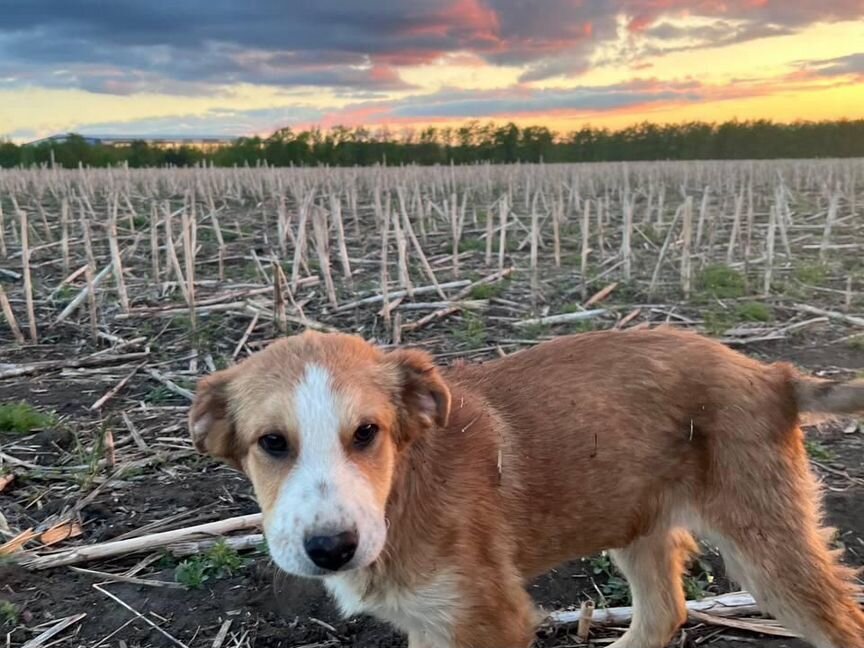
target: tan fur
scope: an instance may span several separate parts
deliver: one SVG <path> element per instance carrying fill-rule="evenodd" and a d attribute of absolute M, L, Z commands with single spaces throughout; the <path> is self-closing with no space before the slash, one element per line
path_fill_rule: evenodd
<path fill-rule="evenodd" d="M 327 367 L 341 399 L 346 439 L 360 419 L 372 419 L 382 427 L 381 439 L 370 456 L 347 452 L 385 501 L 389 527 L 386 548 L 371 567 L 331 577 L 336 598 L 388 619 L 409 634 L 412 648 L 526 648 L 540 618 L 524 588 L 525 582 L 565 561 L 609 549 L 631 583 L 636 608 L 632 627 L 613 648 L 662 648 L 685 618 L 680 574 L 695 547 L 688 530 L 705 535 L 720 546 L 732 574 L 754 593 L 765 609 L 819 648 L 864 648 L 864 616 L 854 600 L 852 576 L 830 551 L 822 527 L 819 492 L 804 450 L 798 414 L 805 410 L 848 412 L 864 408 L 860 385 L 817 384 L 785 364 L 765 365 L 704 338 L 663 328 L 650 331 L 595 333 L 560 338 L 485 365 L 463 365 L 439 372 L 425 353 L 407 350 L 385 353 L 351 336 L 307 334 L 278 342 L 245 363 L 204 380 L 189 420 L 198 447 L 243 467 L 252 480 L 265 515 L 279 485 L 292 466 L 261 458 L 254 441 L 273 424 L 260 403 L 262 393 L 277 392 L 283 407 L 290 409 L 292 388 L 308 361 Z M 417 604 L 412 596 L 426 602 L 437 624 L 431 629 L 411 615 Z"/>

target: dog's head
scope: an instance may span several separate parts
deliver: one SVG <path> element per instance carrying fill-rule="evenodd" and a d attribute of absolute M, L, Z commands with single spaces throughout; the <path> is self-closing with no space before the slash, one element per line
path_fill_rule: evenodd
<path fill-rule="evenodd" d="M 236 366 L 211 375 L 200 382 L 188 422 L 196 448 L 242 469 L 251 479 L 263 513 L 265 533 L 272 558 L 281 569 L 300 576 L 319 576 L 368 566 L 377 559 L 386 542 L 387 526 L 385 511 L 399 454 L 427 429 L 447 424 L 451 395 L 428 354 L 414 350 L 383 352 L 354 335 L 306 333 L 276 342 Z"/>

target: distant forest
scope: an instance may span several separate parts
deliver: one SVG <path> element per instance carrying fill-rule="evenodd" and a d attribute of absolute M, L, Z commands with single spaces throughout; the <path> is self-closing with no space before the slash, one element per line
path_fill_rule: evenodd
<path fill-rule="evenodd" d="M 154 147 L 141 140 L 128 146 L 92 145 L 76 135 L 65 142 L 22 145 L 0 141 L 0 167 L 41 165 L 52 162 L 65 167 L 89 166 L 96 167 L 127 163 L 130 167 L 189 166 L 204 163 L 228 167 L 267 163 L 272 166 L 305 165 L 363 166 L 384 163 L 390 165 L 495 162 L 594 162 L 599 161 L 864 157 L 864 119 L 810 122 L 776 123 L 768 120 L 730 121 L 718 124 L 697 122 L 661 125 L 644 122 L 618 131 L 588 126 L 562 135 L 542 126 L 519 127 L 512 123 L 502 125 L 473 121 L 456 128 L 430 128 L 404 132 L 398 138 L 385 129 L 335 127 L 329 130 L 313 129 L 298 132 L 286 127 L 267 137 L 240 138 L 230 145 L 209 152 L 189 146 L 167 149 Z"/>

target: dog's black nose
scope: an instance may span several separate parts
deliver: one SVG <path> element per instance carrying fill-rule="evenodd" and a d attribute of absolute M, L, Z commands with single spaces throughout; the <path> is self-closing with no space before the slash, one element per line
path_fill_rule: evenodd
<path fill-rule="evenodd" d="M 333 535 L 318 535 L 308 537 L 304 543 L 304 547 L 309 557 L 316 566 L 331 571 L 336 571 L 348 563 L 353 557 L 356 551 L 358 543 L 357 533 L 353 531 L 346 531 Z"/>

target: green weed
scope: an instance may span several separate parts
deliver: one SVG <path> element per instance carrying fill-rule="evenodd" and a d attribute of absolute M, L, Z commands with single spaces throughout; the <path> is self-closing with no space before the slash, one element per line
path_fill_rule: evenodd
<path fill-rule="evenodd" d="M 175 570 L 175 580 L 186 587 L 192 589 L 197 589 L 201 587 L 205 581 L 209 579 L 208 569 L 205 561 L 196 556 L 190 559 L 185 560 L 178 564 Z"/>
<path fill-rule="evenodd" d="M 743 297 L 746 291 L 746 282 L 743 274 L 727 266 L 718 264 L 706 266 L 697 276 L 695 284 L 698 291 L 703 292 L 720 299 L 733 299 Z"/>
<path fill-rule="evenodd" d="M 603 553 L 588 560 L 593 575 L 602 577 L 604 582 L 598 586 L 603 596 L 605 605 L 610 607 L 630 605 L 632 600 L 630 589 L 627 582 L 607 553 Z M 714 581 L 713 569 L 709 563 L 701 559 L 697 559 L 688 573 L 684 575 L 683 585 L 688 600 L 697 600 L 703 598 L 710 593 L 709 589 Z"/>
<path fill-rule="evenodd" d="M 477 251 L 485 251 L 486 247 L 486 241 L 479 238 L 468 238 L 460 240 L 458 248 L 460 252 Z"/>
<path fill-rule="evenodd" d="M 63 284 L 56 292 L 55 297 L 58 301 L 63 302 L 70 302 L 77 293 L 77 292 L 72 286 L 68 284 Z"/>
<path fill-rule="evenodd" d="M 748 302 L 737 305 L 733 310 L 708 310 L 703 312 L 703 326 L 708 335 L 721 336 L 729 329 L 742 322 L 768 322 L 773 320 L 773 310 L 768 306 L 758 302 Z"/>
<path fill-rule="evenodd" d="M 737 305 L 736 314 L 739 321 L 750 322 L 770 322 L 773 318 L 773 312 L 771 308 L 764 303 L 756 302 L 748 302 Z"/>
<path fill-rule="evenodd" d="M 714 578 L 713 569 L 709 563 L 701 559 L 697 559 L 691 567 L 689 573 L 685 574 L 683 582 L 687 600 L 700 600 L 710 593 L 709 588 L 714 582 Z"/>
<path fill-rule="evenodd" d="M 731 328 L 734 324 L 734 319 L 730 313 L 726 311 L 706 311 L 703 316 L 703 326 L 705 330 L 709 335 L 720 336 L 724 334 L 727 329 Z"/>
<path fill-rule="evenodd" d="M 548 324 L 540 323 L 528 325 L 521 327 L 522 336 L 528 339 L 536 340 L 542 336 L 549 334 L 550 328 Z"/>
<path fill-rule="evenodd" d="M 218 355 L 213 358 L 214 365 L 217 370 L 221 370 L 226 369 L 231 366 L 233 361 L 230 356 L 222 355 Z"/>
<path fill-rule="evenodd" d="M 608 607 L 626 606 L 631 604 L 631 594 L 627 581 L 616 567 L 607 553 L 603 553 L 590 559 L 589 562 L 592 573 L 596 576 L 602 576 L 605 580 L 599 587 L 604 599 L 604 605 Z"/>
<path fill-rule="evenodd" d="M 25 435 L 35 430 L 49 428 L 56 423 L 56 417 L 51 413 L 43 412 L 24 401 L 14 403 L 0 404 L 0 433 L 10 433 L 16 435 Z"/>
<path fill-rule="evenodd" d="M 100 471 L 100 462 L 105 455 L 105 429 L 101 427 L 90 445 L 79 434 L 75 434 L 74 446 L 71 451 L 77 464 L 82 466 L 81 471 L 75 473 L 74 478 L 83 490 L 88 489 L 93 483 Z"/>
<path fill-rule="evenodd" d="M 507 286 L 506 281 L 498 281 L 500 282 L 493 283 L 479 284 L 473 287 L 470 293 L 470 299 L 484 300 L 499 296 L 503 293 Z"/>
<path fill-rule="evenodd" d="M 805 448 L 810 458 L 819 461 L 829 461 L 833 459 L 833 453 L 819 441 L 812 439 L 805 439 Z"/>
<path fill-rule="evenodd" d="M 229 546 L 224 540 L 220 540 L 207 552 L 206 557 L 212 570 L 220 577 L 232 575 L 241 569 L 245 566 L 245 561 L 236 550 Z"/>
<path fill-rule="evenodd" d="M 861 351 L 864 351 L 864 335 L 860 335 L 847 339 L 846 343 L 849 348 Z"/>
<path fill-rule="evenodd" d="M 151 404 L 157 405 L 169 403 L 178 397 L 169 389 L 163 385 L 159 385 L 150 390 L 146 396 L 145 401 Z"/>
<path fill-rule="evenodd" d="M 480 346 L 485 342 L 487 333 L 485 324 L 481 316 L 469 311 L 464 313 L 462 327 L 454 330 L 454 337 L 461 343 L 472 348 Z"/>
<path fill-rule="evenodd" d="M 180 562 L 175 569 L 175 580 L 187 587 L 193 589 L 200 588 L 207 580 L 224 578 L 232 576 L 243 568 L 248 563 L 240 554 L 223 540 L 219 540 L 207 551 Z"/>
<path fill-rule="evenodd" d="M 239 239 L 243 234 L 242 229 L 237 231 L 226 229 L 222 229 L 221 232 L 223 241 L 226 243 L 235 241 Z"/>
<path fill-rule="evenodd" d="M 2 600 L 0 603 L 0 627 L 14 627 L 17 625 L 19 618 L 19 611 L 16 605 L 7 600 Z"/>
<path fill-rule="evenodd" d="M 811 285 L 820 285 L 826 280 L 828 273 L 828 269 L 824 264 L 818 263 L 805 263 L 798 266 L 794 269 L 794 276 L 799 282 Z"/>

